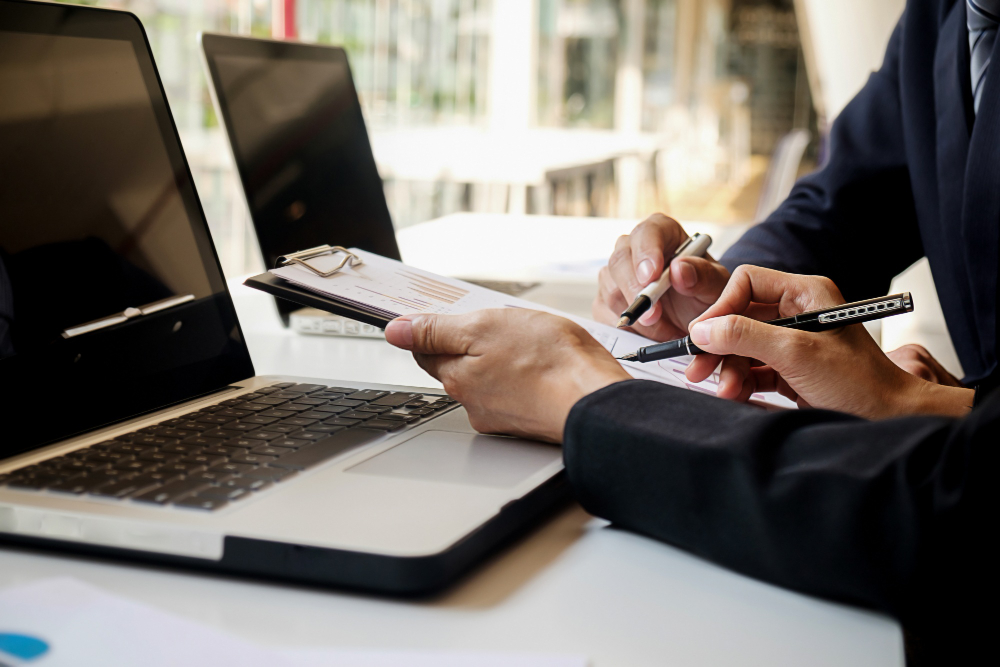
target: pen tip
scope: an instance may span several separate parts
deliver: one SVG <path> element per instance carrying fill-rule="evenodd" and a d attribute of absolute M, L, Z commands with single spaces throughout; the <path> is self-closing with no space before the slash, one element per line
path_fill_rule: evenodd
<path fill-rule="evenodd" d="M 617 328 L 624 328 L 630 325 L 628 318 L 629 317 L 621 317 L 617 324 Z"/>
<path fill-rule="evenodd" d="M 633 353 L 632 354 L 628 354 L 617 358 L 618 361 L 634 361 L 637 359 L 637 355 Z"/>

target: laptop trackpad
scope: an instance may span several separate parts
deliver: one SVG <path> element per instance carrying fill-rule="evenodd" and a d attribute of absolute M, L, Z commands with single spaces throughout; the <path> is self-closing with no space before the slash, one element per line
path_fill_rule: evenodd
<path fill-rule="evenodd" d="M 555 446 L 513 438 L 432 430 L 427 431 L 349 469 L 345 472 L 427 481 L 505 488 L 514 487 L 562 457 L 561 449 Z"/>

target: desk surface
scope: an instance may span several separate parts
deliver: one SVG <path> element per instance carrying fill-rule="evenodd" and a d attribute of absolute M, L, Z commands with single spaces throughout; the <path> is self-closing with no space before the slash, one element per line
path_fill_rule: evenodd
<path fill-rule="evenodd" d="M 901 636 L 897 625 L 885 617 L 797 595 L 729 572 L 663 544 L 610 527 L 574 506 L 493 558 L 439 598 L 420 601 L 398 601 L 294 586 L 264 583 L 7 548 L 0 549 L 0 587 L 55 576 L 69 576 L 260 643 L 277 646 L 321 646 L 557 652 L 589 655 L 594 667 L 642 667 L 647 665 L 890 666 L 903 665 Z M 278 373 L 438 387 L 405 353 L 374 340 L 298 336 L 280 328 L 270 298 L 238 286 L 233 292 L 258 374 Z M 477 229 L 479 240 L 490 241 L 486 227 Z"/>

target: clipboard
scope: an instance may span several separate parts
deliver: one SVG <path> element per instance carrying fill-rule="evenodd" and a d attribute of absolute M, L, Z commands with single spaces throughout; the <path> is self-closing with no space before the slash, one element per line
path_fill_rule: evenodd
<path fill-rule="evenodd" d="M 390 320 L 297 286 L 269 273 L 264 273 L 251 277 L 244 281 L 244 285 L 270 294 L 276 297 L 304 306 L 318 309 L 377 327 L 384 330 Z"/>

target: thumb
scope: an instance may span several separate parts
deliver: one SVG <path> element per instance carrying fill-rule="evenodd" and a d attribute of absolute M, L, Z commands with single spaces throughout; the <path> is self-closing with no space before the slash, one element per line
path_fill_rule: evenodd
<path fill-rule="evenodd" d="M 467 316 L 454 316 L 423 314 L 402 317 L 391 321 L 385 329 L 386 341 L 393 345 L 418 354 L 441 355 L 466 355 L 475 337 L 468 334 L 467 327 L 463 321 Z"/>
<path fill-rule="evenodd" d="M 705 351 L 717 355 L 736 355 L 756 359 L 775 368 L 780 368 L 789 351 L 797 346 L 805 332 L 774 326 L 742 316 L 729 315 L 709 319 L 693 323 L 690 332 L 692 342 Z"/>

